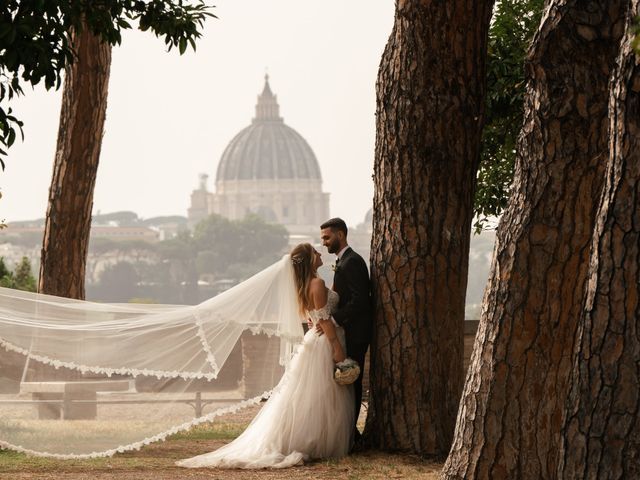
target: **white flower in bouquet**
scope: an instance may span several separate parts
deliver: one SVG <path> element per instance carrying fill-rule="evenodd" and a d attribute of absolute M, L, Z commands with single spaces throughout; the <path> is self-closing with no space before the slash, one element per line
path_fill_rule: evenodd
<path fill-rule="evenodd" d="M 334 378 L 336 382 L 341 385 L 347 385 L 351 384 L 356 381 L 360 374 L 360 367 L 358 363 L 354 360 L 350 358 L 347 358 L 341 362 L 336 363 L 334 373 Z"/>

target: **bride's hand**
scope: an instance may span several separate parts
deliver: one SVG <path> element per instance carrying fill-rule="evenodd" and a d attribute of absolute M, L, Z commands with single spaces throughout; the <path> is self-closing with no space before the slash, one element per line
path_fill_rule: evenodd
<path fill-rule="evenodd" d="M 318 324 L 321 328 L 325 334 L 327 339 L 331 345 L 331 347 L 333 350 L 333 359 L 335 363 L 340 362 L 346 359 L 346 354 L 337 336 L 336 326 L 331 318 L 323 319 L 318 322 Z"/>

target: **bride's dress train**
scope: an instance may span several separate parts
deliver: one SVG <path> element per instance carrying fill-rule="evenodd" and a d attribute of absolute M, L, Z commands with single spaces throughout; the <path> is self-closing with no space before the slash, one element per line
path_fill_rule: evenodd
<path fill-rule="evenodd" d="M 283 468 L 299 464 L 308 459 L 331 458 L 342 457 L 348 453 L 352 440 L 354 417 L 353 386 L 339 386 L 333 379 L 334 364 L 331 345 L 324 336 L 319 336 L 314 328 L 310 328 L 296 354 L 289 364 L 281 380 L 262 409 L 243 433 L 232 442 L 215 451 L 177 462 L 179 466 L 191 468 L 206 467 L 237 468 Z M 308 312 L 314 323 L 321 318 L 326 318 L 335 308 L 338 302 L 338 294 L 329 290 L 327 305 L 321 309 Z M 345 348 L 344 330 L 338 327 L 338 337 Z"/>

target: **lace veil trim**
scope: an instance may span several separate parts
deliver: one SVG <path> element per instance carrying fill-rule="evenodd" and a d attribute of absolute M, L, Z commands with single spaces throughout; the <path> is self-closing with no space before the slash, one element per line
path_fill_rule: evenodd
<path fill-rule="evenodd" d="M 222 415 L 253 405 L 271 394 L 303 336 L 302 319 L 298 310 L 293 269 L 289 255 L 285 255 L 281 260 L 234 287 L 196 306 L 182 306 L 96 303 L 0 288 L 0 354 L 9 351 L 56 369 L 34 369 L 27 389 L 15 388 L 16 382 L 23 382 L 30 365 L 12 361 L 0 370 L 0 447 L 36 455 L 62 459 L 103 457 L 138 448 Z M 100 402 L 94 399 L 97 393 L 125 391 L 118 380 L 77 383 L 76 375 L 65 375 L 65 369 L 108 376 L 119 375 L 142 377 L 139 390 L 124 402 L 117 400 Z M 229 400 L 226 407 L 211 406 L 212 413 L 203 416 L 200 408 L 195 416 L 178 395 L 195 391 L 216 392 L 234 391 L 241 387 L 248 400 Z M 83 429 L 80 435 L 74 435 L 75 420 L 97 420 L 96 427 Z M 25 400 L 25 393 L 33 393 L 32 400 Z M 242 335 L 248 331 L 256 337 Z M 206 386 L 197 383 L 209 380 Z"/>
<path fill-rule="evenodd" d="M 86 459 L 93 458 L 110 457 L 118 453 L 135 450 L 140 450 L 142 447 L 158 441 L 164 441 L 169 436 L 188 430 L 192 427 L 204 423 L 212 421 L 216 417 L 234 413 L 250 406 L 259 404 L 262 400 L 270 397 L 275 390 L 266 391 L 262 394 L 227 407 L 221 408 L 211 413 L 174 427 L 158 434 L 130 444 L 103 451 L 84 454 L 58 454 L 54 453 L 37 451 L 8 443 L 0 440 L 0 449 L 9 449 L 26 454 L 38 456 L 65 460 L 70 459 Z"/>

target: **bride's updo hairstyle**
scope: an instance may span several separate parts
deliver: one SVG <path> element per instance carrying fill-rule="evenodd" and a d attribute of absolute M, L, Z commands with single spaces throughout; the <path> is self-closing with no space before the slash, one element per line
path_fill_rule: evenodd
<path fill-rule="evenodd" d="M 311 281 L 316 275 L 313 266 L 315 259 L 315 251 L 312 245 L 308 243 L 302 243 L 293 248 L 290 254 L 291 260 L 293 267 L 300 313 L 304 315 L 306 310 L 311 310 L 311 304 L 309 294 L 309 286 Z"/>

